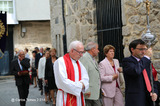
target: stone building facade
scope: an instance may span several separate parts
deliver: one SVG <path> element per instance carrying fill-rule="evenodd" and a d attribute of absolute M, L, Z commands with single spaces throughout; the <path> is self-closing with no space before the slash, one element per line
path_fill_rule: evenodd
<path fill-rule="evenodd" d="M 97 34 L 96 13 L 96 7 L 94 1 L 95 0 L 64 0 L 65 8 L 66 29 L 67 39 L 67 47 L 70 42 L 74 40 L 79 40 L 83 42 L 86 46 L 86 42 L 93 41 L 97 42 Z M 136 3 L 136 0 L 121 0 L 122 20 L 123 25 L 122 30 L 123 41 L 124 51 L 124 56 L 126 57 L 130 55 L 130 53 L 128 49 L 128 44 L 133 40 L 139 38 L 141 38 L 141 35 L 146 32 L 146 24 L 147 26 L 146 19 L 146 5 L 143 3 Z M 57 52 L 59 56 L 63 55 L 63 42 L 62 44 L 63 38 L 64 30 L 62 14 L 62 0 L 50 0 L 51 16 L 51 30 L 52 44 L 55 48 L 59 48 L 61 49 Z M 158 72 L 159 71 L 160 71 L 160 43 L 160 13 L 160 2 L 159 2 L 155 4 L 151 3 L 150 16 L 150 20 L 151 32 L 157 36 L 155 44 L 153 47 L 153 54 L 154 52 L 152 59 L 153 59 L 153 63 Z"/>
<path fill-rule="evenodd" d="M 42 48 L 48 47 L 52 47 L 50 33 L 50 21 L 24 21 L 26 22 L 21 22 L 21 24 L 15 25 L 14 28 L 14 32 L 13 34 L 14 38 L 13 42 L 14 40 L 14 48 L 18 48 L 19 49 L 24 50 L 24 48 L 28 48 L 29 50 L 29 52 L 30 56 L 35 47 L 44 47 Z M 26 29 L 24 30 L 27 32 L 22 32 L 22 27 Z"/>
<path fill-rule="evenodd" d="M 13 35 L 9 35 L 12 36 L 13 36 L 13 48 L 16 48 L 24 50 L 24 48 L 28 48 L 29 50 L 29 52 L 30 56 L 33 49 L 34 51 L 34 47 L 52 47 L 51 41 L 50 30 L 50 9 L 49 0 L 39 0 L 39 2 L 32 0 L 13 0 L 13 4 L 15 19 L 11 19 L 14 20 L 16 20 L 17 23 L 14 24 L 10 23 L 13 27 Z"/>
<path fill-rule="evenodd" d="M 79 40 L 83 42 L 85 44 L 90 41 L 94 41 L 97 42 L 96 23 L 95 15 L 96 11 L 95 5 L 93 0 L 64 0 L 65 2 L 65 13 L 66 25 L 67 43 L 67 48 L 69 44 L 69 43 L 74 40 Z M 62 0 L 50 0 L 51 16 L 51 28 L 52 44 L 55 48 L 59 49 L 59 48 L 61 49 L 57 51 L 58 55 L 59 56 L 63 55 L 63 47 L 62 40 L 64 32 L 64 29 L 62 15 Z"/>

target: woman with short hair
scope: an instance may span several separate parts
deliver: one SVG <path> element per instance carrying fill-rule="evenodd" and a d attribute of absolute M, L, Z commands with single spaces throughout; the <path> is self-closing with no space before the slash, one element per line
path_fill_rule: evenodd
<path fill-rule="evenodd" d="M 102 96 L 104 106 L 124 106 L 123 100 L 123 96 L 121 91 L 120 86 L 119 73 L 122 72 L 122 69 L 123 68 L 119 67 L 119 61 L 116 59 L 114 59 L 115 52 L 115 48 L 111 45 L 106 45 L 103 50 L 104 51 L 105 59 L 100 62 L 99 65 L 101 81 L 101 87 L 103 94 L 103 98 Z"/>
<path fill-rule="evenodd" d="M 57 91 L 57 87 L 55 83 L 55 79 L 53 71 L 54 71 L 53 68 L 54 70 L 53 65 L 54 67 L 54 63 L 57 59 L 56 54 L 56 49 L 54 48 L 53 47 L 50 51 L 50 56 L 52 56 L 48 59 L 47 59 L 46 63 L 45 74 L 45 82 L 48 83 L 48 88 L 50 92 L 50 96 L 51 96 L 53 101 L 53 105 L 55 105 L 55 92 Z"/>

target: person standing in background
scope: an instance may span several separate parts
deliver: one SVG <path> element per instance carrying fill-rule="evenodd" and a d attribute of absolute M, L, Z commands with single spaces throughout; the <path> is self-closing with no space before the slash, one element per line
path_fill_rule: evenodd
<path fill-rule="evenodd" d="M 13 60 L 11 64 L 11 71 L 15 77 L 16 85 L 18 89 L 18 91 L 20 102 L 20 106 L 25 106 L 26 104 L 27 99 L 29 92 L 29 85 L 30 81 L 28 68 L 30 68 L 30 60 L 27 58 L 25 58 L 25 54 L 24 51 L 20 50 L 18 54 L 18 59 Z"/>
<path fill-rule="evenodd" d="M 121 91 L 120 86 L 119 73 L 122 72 L 122 68 L 120 67 L 119 66 L 119 61 L 116 59 L 114 59 L 115 52 L 115 48 L 111 45 L 106 45 L 103 50 L 105 57 L 106 58 L 102 60 L 99 64 L 100 73 L 101 79 L 102 89 L 101 87 L 103 94 L 103 98 L 102 96 L 104 106 L 124 106 L 123 100 L 123 96 Z"/>
<path fill-rule="evenodd" d="M 13 60 L 18 59 L 18 54 L 19 50 L 20 49 L 16 48 L 14 50 L 14 55 Z"/>
<path fill-rule="evenodd" d="M 50 96 L 51 96 L 53 101 L 53 105 L 57 104 L 56 103 L 55 96 L 56 91 L 57 93 L 57 87 L 55 83 L 55 79 L 54 70 L 53 65 L 54 67 L 54 63 L 57 59 L 56 54 L 56 49 L 54 48 L 53 47 L 50 51 L 50 58 L 48 58 L 46 62 L 45 73 L 45 81 L 47 85 L 48 83 L 48 88 L 50 92 Z"/>
<path fill-rule="evenodd" d="M 86 106 L 101 106 L 100 99 L 99 101 L 100 91 L 100 80 L 99 71 L 98 64 L 95 59 L 95 58 L 98 54 L 99 52 L 98 48 L 98 44 L 93 42 L 89 42 L 86 47 L 85 49 L 86 51 L 80 59 L 81 63 L 83 64 L 86 69 L 88 73 L 89 79 L 89 89 L 86 91 L 85 96 Z"/>
<path fill-rule="evenodd" d="M 35 63 L 36 70 L 37 72 L 37 77 L 38 75 L 38 64 L 40 59 L 43 55 L 43 48 L 40 48 L 40 52 L 36 54 Z M 42 80 L 38 79 L 39 90 L 41 91 L 41 95 L 43 95 L 42 88 Z"/>
<path fill-rule="evenodd" d="M 26 58 L 30 59 L 30 57 L 28 53 L 28 48 L 26 48 L 24 49 L 25 57 Z"/>
<path fill-rule="evenodd" d="M 32 73 L 32 77 L 34 84 L 34 88 L 37 87 L 37 73 L 35 65 L 35 59 L 37 52 L 36 51 L 32 51 L 32 57 L 30 63 Z"/>
<path fill-rule="evenodd" d="M 40 80 L 44 81 L 42 82 L 42 93 L 43 91 L 43 84 L 45 83 L 43 83 L 44 82 L 45 72 L 46 65 L 46 61 L 50 56 L 50 52 L 47 50 L 46 50 L 44 55 L 41 59 L 40 57 L 38 68 L 38 77 Z M 44 88 L 46 89 L 44 89 L 45 93 L 45 103 L 47 104 L 48 103 L 47 96 L 48 92 L 49 94 L 48 89 L 48 88 L 45 84 Z"/>

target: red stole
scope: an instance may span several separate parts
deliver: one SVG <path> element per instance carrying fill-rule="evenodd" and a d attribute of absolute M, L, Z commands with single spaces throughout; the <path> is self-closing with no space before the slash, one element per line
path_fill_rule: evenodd
<path fill-rule="evenodd" d="M 66 67 L 67 74 L 68 78 L 69 79 L 75 82 L 75 77 L 74 68 L 72 62 L 70 58 L 69 53 L 68 53 L 63 56 Z M 76 96 L 75 96 L 71 94 L 67 93 L 67 95 L 66 106 L 77 106 L 77 100 Z M 77 63 L 79 74 L 79 82 L 81 79 L 81 70 L 79 62 L 77 60 L 76 64 Z M 81 94 L 82 106 L 84 106 L 84 99 L 82 91 Z M 64 102 L 63 100 L 63 104 L 64 106 Z"/>
<path fill-rule="evenodd" d="M 155 82 L 156 80 L 157 72 L 152 63 L 152 72 Z"/>

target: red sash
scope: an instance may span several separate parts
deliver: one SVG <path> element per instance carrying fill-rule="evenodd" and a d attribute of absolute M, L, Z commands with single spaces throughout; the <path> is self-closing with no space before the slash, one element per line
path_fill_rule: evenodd
<path fill-rule="evenodd" d="M 152 72 L 155 82 L 156 80 L 157 72 L 152 63 Z"/>
<path fill-rule="evenodd" d="M 67 74 L 68 78 L 69 79 L 75 82 L 75 77 L 74 68 L 72 62 L 70 58 L 69 53 L 68 53 L 63 56 L 66 67 Z M 75 96 L 71 94 L 67 93 L 67 95 L 66 106 L 77 106 L 77 100 L 76 96 Z M 81 70 L 79 62 L 77 60 L 76 64 L 77 63 L 79 74 L 79 82 L 81 79 Z M 82 106 L 86 106 L 84 104 L 84 99 L 82 91 L 81 94 Z M 64 99 L 63 102 L 63 106 L 65 106 L 64 103 Z M 64 94 L 63 95 L 64 97 Z"/>

